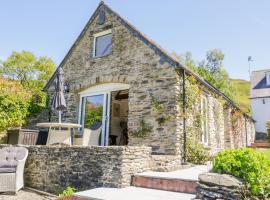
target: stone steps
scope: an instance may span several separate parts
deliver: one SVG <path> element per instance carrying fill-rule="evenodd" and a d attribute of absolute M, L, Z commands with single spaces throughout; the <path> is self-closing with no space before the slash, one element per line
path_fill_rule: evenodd
<path fill-rule="evenodd" d="M 195 194 L 197 185 L 198 179 L 199 174 L 209 171 L 209 168 L 206 166 L 195 166 L 189 168 L 175 171 L 171 172 L 145 172 L 136 174 L 132 177 L 132 181 L 131 185 L 137 187 L 148 188 L 168 191 L 186 193 Z"/>
<path fill-rule="evenodd" d="M 254 148 L 269 148 L 270 147 L 270 143 L 268 141 L 264 140 L 256 140 L 255 142 L 251 144 L 251 147 Z"/>
<path fill-rule="evenodd" d="M 185 180 L 177 179 L 165 178 L 151 177 L 147 177 L 136 175 L 132 177 L 132 186 L 146 188 L 162 190 L 174 192 L 178 192 L 194 194 L 196 193 L 197 181 L 195 180 Z"/>
<path fill-rule="evenodd" d="M 105 200 L 127 200 L 125 199 L 134 200 L 138 200 L 136 199 L 145 200 L 188 200 L 195 199 L 196 195 L 196 188 L 198 185 L 198 178 L 200 174 L 207 172 L 211 169 L 212 166 L 200 165 L 188 168 L 170 172 L 163 172 L 151 171 L 140 173 L 135 174 L 132 178 L 131 187 L 121 188 L 98 188 L 75 193 L 72 200 L 90 200 L 94 199 Z"/>

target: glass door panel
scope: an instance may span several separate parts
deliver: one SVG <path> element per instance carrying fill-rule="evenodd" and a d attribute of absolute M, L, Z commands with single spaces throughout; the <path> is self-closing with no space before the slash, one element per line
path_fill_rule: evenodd
<path fill-rule="evenodd" d="M 82 101 L 83 103 L 82 121 L 81 122 L 83 127 L 85 131 L 89 131 L 91 136 L 90 136 L 93 143 L 96 143 L 96 145 L 104 145 L 105 143 L 104 139 L 105 133 L 104 127 L 105 121 L 105 115 L 106 112 L 105 101 L 106 103 L 104 94 L 99 95 L 83 97 Z"/>

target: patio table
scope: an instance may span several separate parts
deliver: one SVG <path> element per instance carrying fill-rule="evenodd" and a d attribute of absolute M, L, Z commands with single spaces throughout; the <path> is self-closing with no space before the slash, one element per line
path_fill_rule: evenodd
<path fill-rule="evenodd" d="M 53 141 L 58 139 L 53 138 L 58 136 L 57 135 L 60 137 L 65 135 L 68 131 L 69 136 L 68 140 L 62 141 L 58 138 L 59 141 L 57 142 L 62 143 L 60 142 L 68 144 L 73 145 L 74 131 L 75 128 L 81 128 L 81 126 L 80 124 L 68 123 L 38 123 L 36 126 L 40 128 L 48 128 L 49 130 L 47 141 L 46 145 L 53 144 Z M 57 129 L 59 130 L 54 130 Z"/>

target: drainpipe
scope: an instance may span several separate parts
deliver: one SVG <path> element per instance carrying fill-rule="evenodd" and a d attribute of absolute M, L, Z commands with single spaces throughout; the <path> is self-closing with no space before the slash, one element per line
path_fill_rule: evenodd
<path fill-rule="evenodd" d="M 246 148 L 248 145 L 248 140 L 247 135 L 248 137 L 247 128 L 247 119 L 245 115 L 244 114 L 245 123 L 245 127 L 246 141 Z"/>
<path fill-rule="evenodd" d="M 186 135 L 186 92 L 185 81 L 186 73 L 184 69 L 182 72 L 183 81 L 182 86 L 183 95 L 182 96 L 182 105 L 183 121 L 183 149 L 182 164 L 187 164 L 187 152 Z"/>

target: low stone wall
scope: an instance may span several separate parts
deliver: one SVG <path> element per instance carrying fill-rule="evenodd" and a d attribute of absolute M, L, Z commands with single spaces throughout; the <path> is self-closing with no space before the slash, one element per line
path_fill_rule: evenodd
<path fill-rule="evenodd" d="M 169 171 L 173 171 L 181 169 L 186 166 L 182 165 L 181 164 L 181 158 L 180 156 L 166 155 L 152 155 L 151 157 L 151 161 L 150 166 L 153 171 L 165 172 Z"/>
<path fill-rule="evenodd" d="M 207 200 L 214 200 L 218 199 L 231 200 L 239 200 L 243 199 L 244 185 L 240 180 L 230 175 L 213 173 L 206 173 L 199 175 L 199 180 L 197 190 L 197 197 L 198 199 Z"/>
<path fill-rule="evenodd" d="M 145 171 L 150 169 L 151 149 L 150 147 L 138 147 L 132 146 L 126 147 L 114 146 L 106 147 L 90 146 L 92 147 L 68 146 L 24 146 L 29 149 L 29 154 L 25 168 L 25 184 L 26 186 L 53 193 L 58 193 L 66 187 L 71 185 L 79 190 L 82 190 L 99 187 L 122 187 L 129 186 L 131 182 L 131 176 L 136 173 Z"/>

